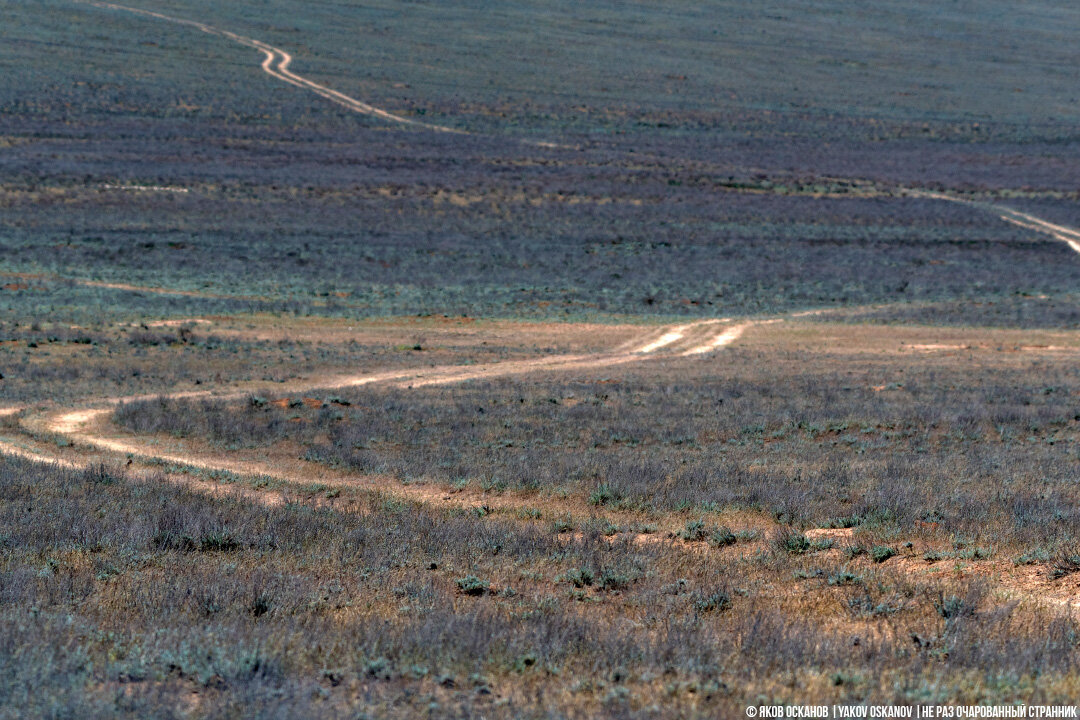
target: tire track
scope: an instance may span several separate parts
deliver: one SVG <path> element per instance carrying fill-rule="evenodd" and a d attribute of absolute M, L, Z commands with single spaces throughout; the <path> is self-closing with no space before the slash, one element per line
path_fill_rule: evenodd
<path fill-rule="evenodd" d="M 684 357 L 703 355 L 724 347 L 739 339 L 745 331 L 761 322 L 748 322 L 728 327 L 702 341 L 688 336 L 699 328 L 724 321 L 711 320 L 666 328 L 661 335 L 629 349 L 618 349 L 609 354 L 565 356 L 464 367 L 444 366 L 419 373 L 395 372 L 328 378 L 295 386 L 291 392 L 307 389 L 352 387 L 375 383 L 391 383 L 400 388 L 417 388 L 534 372 L 593 368 L 621 365 L 659 357 L 674 357 L 666 349 Z M 306 78 L 290 70 L 293 57 L 286 51 L 263 42 L 199 22 L 99 0 L 73 0 L 97 8 L 131 13 L 196 29 L 259 51 L 264 55 L 260 70 L 277 80 L 308 91 L 355 112 L 389 122 L 441 133 L 468 134 L 461 130 L 399 116 Z M 242 466 L 220 459 L 206 460 L 184 456 L 157 453 L 152 447 L 99 436 L 92 430 L 118 403 L 146 397 L 104 399 L 105 407 L 69 411 L 49 416 L 45 423 L 49 430 L 102 450 L 210 469 L 231 470 L 240 466 L 245 474 L 253 472 L 275 476 L 274 469 L 249 465 Z M 909 190 L 913 196 L 971 205 L 991 211 L 1007 222 L 1051 237 L 1066 244 L 1075 252 L 1080 253 L 1080 231 L 1043 220 L 1031 214 L 996 205 L 975 202 L 932 191 Z M 68 460 L 48 457 L 0 439 L 0 452 L 23 458 L 75 469 L 86 466 Z M 227 394 L 195 393 L 176 393 L 166 397 L 174 399 L 208 396 L 228 400 L 241 398 L 247 391 L 238 390 Z M 133 286 L 82 281 L 85 285 L 132 291 L 155 291 Z M 22 408 L 2 408 L 0 417 L 17 413 Z M 563 147 L 552 143 L 522 141 L 540 147 Z M 193 293 L 160 289 L 155 292 L 184 295 Z"/>
<path fill-rule="evenodd" d="M 731 343 L 738 339 L 751 324 L 743 323 L 732 327 L 716 335 L 703 344 L 693 346 L 680 354 L 684 357 L 708 353 Z"/>
<path fill-rule="evenodd" d="M 1068 245 L 1075 252 L 1080 254 L 1080 231 L 1070 227 L 1049 222 L 1033 215 L 1004 206 L 974 201 L 956 197 L 941 192 L 912 189 L 905 189 L 910 196 L 949 202 L 975 207 L 995 213 L 1001 219 L 1012 224 L 1049 236 Z"/>
<path fill-rule="evenodd" d="M 310 91 L 324 98 L 355 112 L 390 122 L 442 133 L 469 134 L 465 131 L 400 116 L 310 80 L 289 70 L 294 57 L 286 51 L 259 40 L 241 35 L 200 22 L 172 16 L 157 12 L 99 0 L 72 0 L 78 3 L 104 9 L 135 14 L 196 29 L 202 32 L 231 40 L 237 43 L 257 50 L 265 55 L 260 68 L 272 77 L 293 86 Z"/>
<path fill-rule="evenodd" d="M 337 470 L 319 468 L 319 477 L 312 477 L 310 466 L 298 461 L 284 467 L 264 461 L 195 453 L 168 453 L 134 437 L 116 438 L 102 435 L 109 414 L 122 402 L 155 399 L 161 395 L 140 395 L 100 400 L 95 407 L 53 412 L 44 417 L 40 428 L 81 445 L 112 454 L 159 464 L 166 463 L 199 470 L 222 471 L 248 477 L 269 477 L 295 486 L 317 481 L 372 491 L 387 492 L 404 499 L 443 508 L 476 506 L 477 497 L 448 494 L 443 488 L 427 485 L 402 485 L 378 476 L 350 476 Z M 359 375 L 331 375 L 299 382 L 272 385 L 276 391 L 290 394 L 385 383 L 398 389 L 412 389 L 537 372 L 573 370 L 615 366 L 657 359 L 698 357 L 732 344 L 753 326 L 784 322 L 786 318 L 772 318 L 733 325 L 702 340 L 700 331 L 687 338 L 688 332 L 726 321 L 714 320 L 664 328 L 658 338 L 654 331 L 631 347 L 606 353 L 549 357 L 493 363 L 479 366 L 443 366 L 422 370 L 389 371 Z M 1080 605 L 1080 598 L 1049 593 L 1043 581 L 1011 572 L 1003 564 L 979 565 L 1001 570 L 995 580 L 999 587 L 1018 598 L 1068 611 Z M 230 495 L 269 506 L 286 502 L 285 494 L 262 493 L 253 488 L 198 481 L 169 472 L 167 480 L 210 495 Z M 0 453 L 76 471 L 96 466 L 101 460 L 92 457 L 79 461 L 50 457 L 0 438 Z M 228 401 L 238 400 L 261 388 L 255 385 L 218 394 L 212 391 L 184 391 L 164 396 L 169 399 L 211 398 Z M 637 535 L 629 538 L 635 544 L 663 542 L 686 551 L 705 552 L 709 549 L 653 535 Z M 519 508 L 522 502 L 511 496 L 492 499 L 484 496 L 481 502 L 504 508 Z M 923 568 L 898 563 L 899 572 L 914 576 L 923 573 Z M 20 407 L 0 407 L 0 418 L 9 417 L 25 409 Z M 810 530 L 807 535 L 848 533 L 852 531 Z"/>
<path fill-rule="evenodd" d="M 237 467 L 224 459 L 207 461 L 191 457 L 160 453 L 154 448 L 97 435 L 90 429 L 121 403 L 151 400 L 160 397 L 172 400 L 191 399 L 214 399 L 228 402 L 240 400 L 252 393 L 269 389 L 290 394 L 382 384 L 402 389 L 412 389 L 547 371 L 557 372 L 619 366 L 651 359 L 677 357 L 669 353 L 655 352 L 684 338 L 689 330 L 710 325 L 723 321 L 711 320 L 665 328 L 659 339 L 645 339 L 606 353 L 564 355 L 466 366 L 449 365 L 420 370 L 395 370 L 359 375 L 324 375 L 297 382 L 264 386 L 256 384 L 223 392 L 209 391 L 184 391 L 165 395 L 149 394 L 101 399 L 84 408 L 51 413 L 31 429 L 55 434 L 101 451 L 209 469 L 275 476 L 272 468 Z M 0 453 L 76 468 L 86 466 L 35 453 L 0 437 Z M 681 355 L 698 354 L 719 349 L 739 338 L 746 329 L 758 323 L 748 322 L 709 340 L 705 349 L 699 346 Z M 0 408 L 0 418 L 22 412 L 22 407 Z M 304 478 L 282 478 L 296 483 Z"/>
<path fill-rule="evenodd" d="M 626 351 L 644 354 L 649 354 L 684 340 L 687 334 L 703 327 L 718 323 L 730 322 L 726 319 L 713 319 L 664 328 L 659 333 L 656 338 L 641 344 L 641 340 L 631 341 L 619 347 L 616 351 Z"/>

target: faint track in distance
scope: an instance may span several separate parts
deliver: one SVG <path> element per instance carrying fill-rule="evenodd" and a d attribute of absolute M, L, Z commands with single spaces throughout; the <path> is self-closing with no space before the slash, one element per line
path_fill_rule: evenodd
<path fill-rule="evenodd" d="M 152 11 L 98 0 L 73 0 L 78 3 L 105 9 L 127 12 L 194 28 L 208 34 L 226 38 L 245 46 L 259 50 L 265 57 L 260 69 L 274 78 L 291 85 L 305 89 L 355 112 L 391 122 L 443 133 L 466 134 L 466 131 L 403 117 L 382 109 L 310 80 L 289 70 L 293 56 L 286 51 L 250 37 L 244 36 L 203 23 Z"/>

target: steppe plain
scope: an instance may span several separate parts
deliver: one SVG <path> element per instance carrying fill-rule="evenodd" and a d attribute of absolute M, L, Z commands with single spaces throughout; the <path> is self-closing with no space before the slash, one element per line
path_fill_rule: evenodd
<path fill-rule="evenodd" d="M 135 4 L 44 0 L 0 7 L 0 683 L 0 717 L 735 717 L 753 703 L 1074 703 L 1080 695 L 1080 192 L 1079 9 L 1051 0 L 860 7 L 838 2 L 523 3 L 140 0 Z"/>

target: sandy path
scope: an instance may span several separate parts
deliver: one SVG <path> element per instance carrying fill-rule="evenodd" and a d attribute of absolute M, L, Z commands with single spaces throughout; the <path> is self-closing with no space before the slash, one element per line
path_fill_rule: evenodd
<path fill-rule="evenodd" d="M 1040 220 L 1028 214 L 1013 211 L 1017 217 L 1006 215 L 1001 215 L 1002 219 L 1024 228 L 1048 234 L 1055 238 L 1068 244 L 1075 252 L 1080 253 L 1080 234 L 1067 228 Z M 1021 220 L 1016 218 L 1018 217 L 1026 219 Z"/>
<path fill-rule="evenodd" d="M 274 302 L 271 298 L 263 296 L 237 295 L 230 295 L 205 291 L 176 289 L 154 286 L 146 286 L 122 283 L 75 278 L 52 274 L 17 272 L 5 272 L 0 272 L 0 277 L 11 278 L 22 280 L 32 280 L 71 284 L 86 287 L 116 290 L 126 292 L 210 299 L 256 302 Z M 305 299 L 306 302 L 316 305 L 325 303 L 315 299 Z"/>
<path fill-rule="evenodd" d="M 606 354 L 592 355 L 573 355 L 498 363 L 479 366 L 447 366 L 421 371 L 380 373 L 368 375 L 323 377 L 287 388 L 289 392 L 357 386 L 376 383 L 393 383 L 396 387 L 411 388 L 440 385 L 533 372 L 611 367 L 641 361 L 646 358 L 672 356 L 666 349 L 684 357 L 703 355 L 730 345 L 755 323 L 750 322 L 731 326 L 702 338 L 700 333 L 720 319 L 666 328 L 658 336 Z M 355 112 L 390 122 L 446 133 L 460 133 L 464 131 L 399 116 L 296 74 L 289 69 L 293 58 L 288 52 L 263 42 L 199 22 L 99 0 L 74 0 L 94 7 L 131 13 L 197 29 L 260 51 L 264 56 L 261 69 L 275 79 L 311 92 Z M 48 417 L 44 425 L 50 431 L 102 450 L 209 469 L 275 476 L 274 470 L 254 463 L 240 463 L 220 458 L 207 459 L 158 453 L 154 448 L 127 440 L 118 440 L 97 435 L 96 429 L 123 397 L 100 401 L 106 406 L 60 413 Z M 1032 215 L 1005 207 L 974 202 L 931 191 L 910 190 L 914 196 L 972 205 L 993 211 L 1003 220 L 1046 235 L 1065 243 L 1075 252 L 1080 253 L 1080 231 L 1043 220 Z M 0 452 L 70 468 L 82 467 L 78 463 L 39 454 L 0 439 Z M 190 291 L 174 291 L 115 283 L 76 281 L 85 285 L 128 291 L 197 296 L 223 297 Z M 251 390 L 237 390 L 221 394 L 202 392 L 172 394 L 170 398 L 198 397 L 241 398 Z M 553 143 L 525 141 L 539 147 L 563 147 Z M 18 412 L 20 408 L 2 408 L 0 417 Z M 821 311 L 808 311 L 799 315 L 809 315 Z"/>
<path fill-rule="evenodd" d="M 213 321 L 203 318 L 179 318 L 177 319 L 151 321 L 143 323 L 132 323 L 128 326 L 135 327 L 158 328 L 165 327 L 181 327 L 185 325 L 214 325 Z"/>
<path fill-rule="evenodd" d="M 697 345 L 686 350 L 682 353 L 682 357 L 707 353 L 729 344 L 737 340 L 750 325 L 748 324 L 738 324 L 716 335 L 703 344 Z"/>
<path fill-rule="evenodd" d="M 343 485 L 388 490 L 411 500 L 446 506 L 462 506 L 473 502 L 466 496 L 451 496 L 440 488 L 429 486 L 402 486 L 376 477 L 356 478 L 301 462 L 288 468 L 250 460 L 240 460 L 219 455 L 169 453 L 132 438 L 107 437 L 108 417 L 119 403 L 151 400 L 162 396 L 158 393 L 105 399 L 96 402 L 94 407 L 60 411 L 25 422 L 32 430 L 53 433 L 83 446 L 118 455 L 212 471 L 225 471 L 246 476 L 265 476 L 295 484 L 328 481 Z M 164 396 L 173 400 L 207 398 L 226 401 L 240 400 L 260 390 L 291 394 L 307 394 L 317 391 L 384 383 L 403 389 L 443 385 L 545 371 L 561 371 L 612 367 L 656 358 L 673 357 L 670 353 L 656 354 L 656 350 L 681 341 L 697 342 L 693 331 L 724 321 L 710 320 L 660 330 L 663 341 L 639 339 L 608 353 L 564 355 L 468 366 L 454 365 L 353 375 L 323 375 L 293 383 L 255 384 L 223 391 L 183 391 Z M 45 455 L 0 437 L 0 453 L 73 470 L 85 469 L 102 460 L 96 457 L 75 461 Z M 169 476 L 171 480 L 196 490 L 216 494 L 235 491 L 244 497 L 261 503 L 282 502 L 280 497 L 271 498 L 247 488 L 224 490 L 219 484 L 194 481 L 184 476 Z M 718 349 L 735 340 L 750 323 L 744 323 L 737 334 L 730 334 L 722 342 L 710 341 L 710 349 Z M 16 415 L 25 407 L 0 407 L 0 418 Z M 493 500 L 485 497 L 484 502 L 516 507 L 518 503 L 512 498 Z"/>
<path fill-rule="evenodd" d="M 265 55 L 261 66 L 262 70 L 276 79 L 294 86 L 305 89 L 357 113 L 404 125 L 412 126 L 438 132 L 464 134 L 464 131 L 399 116 L 310 80 L 289 70 L 293 57 L 286 51 L 258 40 L 205 24 L 152 11 L 98 0 L 73 0 L 80 3 L 104 9 L 127 12 L 193 28 L 212 35 L 226 38 L 242 45 L 258 50 Z"/>
<path fill-rule="evenodd" d="M 326 299 L 313 297 L 283 298 L 273 298 L 269 296 L 227 294 L 200 290 L 184 290 L 172 288 L 105 281 L 91 280 L 54 274 L 0 271 L 0 277 L 22 280 L 32 280 L 59 283 L 67 283 L 78 286 L 144 294 L 159 295 L 266 304 L 282 303 L 291 301 L 302 302 L 318 307 L 325 307 L 330 304 Z M 332 304 L 338 307 L 360 307 L 343 301 L 336 301 Z"/>
<path fill-rule="evenodd" d="M 256 300 L 257 298 L 242 296 L 231 296 L 207 292 L 179 290 L 159 287 L 141 286 L 129 284 L 87 280 L 71 280 L 76 284 L 81 286 L 117 290 L 128 292 L 154 294 L 211 299 Z"/>
<path fill-rule="evenodd" d="M 130 185 L 103 184 L 101 187 L 108 190 L 114 190 L 138 192 L 158 192 L 177 193 L 184 194 L 190 192 L 188 188 L 169 186 L 152 186 Z"/>
<path fill-rule="evenodd" d="M 677 341 L 683 338 L 686 330 L 689 326 L 679 326 L 664 333 L 660 337 L 641 346 L 637 351 L 641 353 L 650 353 Z"/>
<path fill-rule="evenodd" d="M 677 326 L 662 328 L 655 339 L 648 340 L 643 343 L 640 339 L 633 340 L 618 347 L 614 352 L 632 352 L 646 354 L 651 353 L 679 342 L 685 339 L 687 335 L 717 323 L 730 322 L 726 318 L 724 319 L 711 319 Z"/>
<path fill-rule="evenodd" d="M 292 383 L 276 384 L 271 388 L 277 393 L 309 394 L 318 390 L 327 390 L 376 384 L 387 384 L 404 389 L 444 385 L 546 371 L 563 371 L 613 367 L 669 355 L 652 354 L 657 349 L 683 339 L 686 328 L 709 325 L 717 321 L 705 321 L 690 326 L 668 329 L 661 337 L 678 336 L 660 345 L 655 340 L 633 347 L 629 351 L 594 354 L 563 355 L 466 366 L 456 365 L 440 366 L 418 370 L 390 371 L 357 375 L 323 375 Z M 43 429 L 98 448 L 123 454 L 148 455 L 144 448 L 91 434 L 86 430 L 114 409 L 120 403 L 155 399 L 162 395 L 141 395 L 122 398 L 111 398 L 95 403 L 104 406 L 62 412 L 51 415 L 44 424 Z M 702 354 L 720 349 L 739 338 L 753 323 L 748 321 L 712 338 L 704 345 L 696 345 L 680 355 Z M 247 388 L 224 392 L 204 391 L 187 391 L 164 396 L 170 399 L 212 398 L 226 401 L 239 400 L 260 388 L 255 385 Z M 171 462 L 190 464 L 190 458 L 170 456 L 148 453 L 150 457 Z M 208 469 L 229 469 L 222 466 L 204 466 Z"/>
<path fill-rule="evenodd" d="M 239 400 L 254 392 L 265 391 L 294 394 L 375 384 L 388 384 L 402 389 L 426 387 L 546 371 L 563 371 L 613 367 L 655 358 L 673 357 L 670 353 L 656 353 L 660 349 L 684 341 L 696 343 L 688 353 L 699 354 L 719 349 L 737 339 L 752 323 L 743 323 L 700 345 L 693 331 L 701 332 L 719 320 L 664 328 L 659 339 L 638 340 L 609 353 L 564 355 L 467 366 L 455 365 L 354 375 L 321 375 L 298 382 L 279 384 L 255 384 L 223 391 L 189 391 L 173 393 L 165 397 L 173 400 L 207 398 L 228 401 Z M 77 443 L 107 452 L 190 466 L 208 470 L 225 470 L 242 474 L 272 476 L 292 482 L 310 480 L 294 473 L 282 478 L 273 468 L 251 463 L 240 463 L 220 457 L 206 458 L 163 453 L 154 448 L 129 439 L 121 440 L 100 435 L 96 430 L 119 403 L 154 399 L 162 396 L 154 394 L 102 399 L 91 407 L 53 413 L 42 419 L 30 421 L 34 430 L 57 434 Z M 0 439 L 0 453 L 76 468 L 80 464 L 43 455 Z M 23 409 L 19 407 L 0 408 L 0 417 L 13 415 Z"/>
<path fill-rule="evenodd" d="M 65 460 L 40 454 L 0 437 L 0 454 L 2 454 L 69 469 L 78 469 L 85 466 Z M 9 417 L 21 412 L 24 408 L 16 406 L 0 407 L 0 418 Z"/>
<path fill-rule="evenodd" d="M 78 463 L 59 458 L 51 457 L 26 449 L 6 440 L 0 439 L 0 453 L 5 455 L 61 468 L 75 470 L 83 469 L 88 467 L 88 463 Z"/>
<path fill-rule="evenodd" d="M 206 33 L 225 38 L 260 51 L 265 56 L 260 68 L 275 79 L 311 92 L 357 113 L 391 122 L 436 132 L 468 135 L 468 131 L 400 116 L 308 79 L 289 70 L 294 57 L 286 51 L 253 38 L 244 36 L 203 23 L 151 11 L 98 0 L 72 0 L 77 2 L 104 9 L 127 12 L 194 28 Z M 548 141 L 520 139 L 521 144 L 547 149 L 578 150 L 578 146 L 569 145 Z M 137 190 L 156 190 L 172 192 L 188 192 L 188 189 L 162 187 L 121 186 L 104 186 L 110 189 Z"/>
<path fill-rule="evenodd" d="M 119 402 L 152 399 L 160 395 L 143 395 L 103 400 L 95 407 L 55 412 L 41 418 L 37 427 L 64 437 L 77 444 L 113 454 L 209 471 L 224 471 L 250 477 L 269 477 L 298 487 L 316 482 L 387 492 L 404 499 L 440 507 L 470 507 L 479 504 L 512 509 L 521 506 L 521 500 L 512 495 L 493 497 L 471 493 L 454 494 L 434 485 L 404 485 L 380 476 L 357 477 L 297 460 L 267 460 L 231 457 L 213 451 L 169 453 L 137 438 L 105 436 L 110 431 L 109 416 Z M 733 343 L 750 327 L 784 321 L 775 318 L 729 326 L 718 333 L 711 327 L 724 320 L 706 321 L 649 331 L 643 338 L 609 353 L 568 355 L 509 361 L 472 366 L 443 366 L 419 370 L 392 371 L 355 375 L 326 375 L 297 382 L 267 386 L 276 393 L 311 393 L 317 390 L 378 384 L 401 388 L 418 388 L 537 372 L 611 367 L 656 359 L 700 356 Z M 1004 561 L 970 561 L 971 573 L 990 577 L 1008 595 L 1067 610 L 1080 606 L 1080 596 L 1065 588 L 1050 584 L 1035 568 L 1014 569 Z M 213 495 L 233 495 L 268 506 L 286 501 L 283 493 L 265 493 L 243 485 L 200 480 L 173 472 L 165 477 L 188 488 Z M 74 470 L 96 465 L 102 458 L 92 456 L 80 462 L 47 456 L 0 438 L 0 453 Z M 174 399 L 209 397 L 225 400 L 240 400 L 259 386 L 221 392 L 199 391 L 175 393 L 167 397 Z M 913 558 L 898 558 L 893 562 L 902 572 L 915 576 L 927 575 L 928 564 Z M 686 549 L 708 551 L 704 543 L 699 547 L 673 541 L 662 535 L 641 535 L 631 538 L 634 543 L 663 542 Z M 806 535 L 850 541 L 852 530 L 811 530 Z M 0 418 L 20 413 L 21 407 L 2 407 Z M 943 562 L 929 569 L 931 573 L 953 566 Z"/>
<path fill-rule="evenodd" d="M 988 210 L 995 213 L 1003 220 L 1012 224 L 1047 235 L 1057 240 L 1065 243 L 1075 252 L 1080 253 L 1080 230 L 1046 221 L 1027 213 L 1003 206 L 986 203 L 982 203 L 955 197 L 939 192 L 908 189 L 908 193 L 913 196 L 939 200 L 972 206 Z"/>
<path fill-rule="evenodd" d="M 265 55 L 260 68 L 272 77 L 288 84 L 307 90 L 358 113 L 396 123 L 444 133 L 469 134 L 465 131 L 399 116 L 306 78 L 289 70 L 293 57 L 286 51 L 256 39 L 244 36 L 203 23 L 152 11 L 99 0 L 72 0 L 79 3 L 105 9 L 131 13 L 197 29 L 205 33 L 225 38 L 260 51 Z M 1080 253 L 1080 230 L 1049 222 L 1027 213 L 1001 206 L 970 201 L 939 192 L 919 189 L 906 189 L 907 193 L 914 196 L 985 207 L 997 213 L 1002 219 L 1025 228 L 1046 234 L 1065 243 L 1075 252 Z M 544 148 L 577 149 L 573 147 L 546 141 L 521 140 L 524 144 Z M 135 186 L 105 186 L 118 189 L 151 189 L 187 192 L 186 189 L 162 187 L 146 188 Z M 134 289 L 134 287 L 120 284 L 101 284 L 116 289 Z"/>

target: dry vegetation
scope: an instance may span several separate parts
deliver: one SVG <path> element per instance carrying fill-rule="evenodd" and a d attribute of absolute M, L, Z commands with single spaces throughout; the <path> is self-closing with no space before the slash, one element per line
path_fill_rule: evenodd
<path fill-rule="evenodd" d="M 541 354 L 602 350 L 631 336 L 633 328 L 607 328 L 584 324 L 518 324 L 444 316 L 352 321 L 265 315 L 219 316 L 126 323 L 97 322 L 79 326 L 61 322 L 0 321 L 0 389 L 6 402 L 65 401 L 215 387 L 231 383 L 283 383 L 330 372 L 351 372 L 457 363 L 493 362 Z"/>
<path fill-rule="evenodd" d="M 45 0 L 4 6 L 0 123 L 0 717 L 708 718 L 741 716 L 748 703 L 1073 703 L 1080 695 L 1080 334 L 1076 252 L 1044 226 L 1009 222 L 1008 208 L 1080 228 L 1075 43 L 1080 13 L 1061 1 L 872 4 L 800 0 L 643 3 L 312 1 L 123 0 L 290 49 L 294 72 L 406 118 L 468 130 L 442 134 L 391 126 L 259 70 L 259 52 L 229 36 L 89 2 Z M 725 317 L 748 330 L 723 350 L 684 357 L 678 343 L 633 356 L 670 326 Z M 567 354 L 589 355 L 590 363 L 552 369 Z"/>
<path fill-rule="evenodd" d="M 377 387 L 280 397 L 256 394 L 239 403 L 150 400 L 120 405 L 114 418 L 153 449 L 257 461 L 267 474 L 251 477 L 174 467 L 123 474 L 108 469 L 68 474 L 12 462 L 6 502 L 9 537 L 5 585 L 14 644 L 31 632 L 25 609 L 52 634 L 29 667 L 58 667 L 71 684 L 55 702 L 81 711 L 121 706 L 137 713 L 184 702 L 210 718 L 237 708 L 338 714 L 357 708 L 381 716 L 717 716 L 739 711 L 747 702 L 1050 702 L 1074 697 L 1079 629 L 1057 601 L 1074 597 L 1077 568 L 1073 338 L 1057 334 L 1058 348 L 1019 346 L 1016 332 L 882 329 L 791 323 L 758 327 L 737 346 L 706 359 L 652 360 L 611 375 L 584 371 L 416 389 Z M 274 472 L 299 457 L 310 467 L 333 465 L 337 480 L 315 485 Z M 56 654 L 74 644 L 81 652 L 78 666 Z"/>
<path fill-rule="evenodd" d="M 1060 604 L 1075 597 L 1080 559 L 1075 532 L 1076 338 L 1064 333 L 879 327 L 789 322 L 758 326 L 721 353 L 695 358 L 654 358 L 632 365 L 415 388 L 384 386 L 275 394 L 266 383 L 241 402 L 147 399 L 118 406 L 111 431 L 143 444 L 148 456 L 127 469 L 104 465 L 77 472 L 5 459 L 1 483 L 3 694 L 22 716 L 271 716 L 367 714 L 372 717 L 710 717 L 731 715 L 751 702 L 1067 702 L 1076 695 L 1079 626 Z M 439 348 L 453 364 L 488 359 L 493 345 L 508 357 L 616 344 L 629 330 L 567 326 L 555 337 L 544 326 L 448 322 L 376 323 L 344 331 L 327 321 L 230 323 L 217 318 L 221 342 L 274 342 L 282 335 L 331 349 L 359 334 L 374 347 L 423 331 L 427 351 L 400 343 L 405 359 Z M 103 330 L 100 344 L 155 349 L 146 337 L 176 334 L 163 348 L 182 353 L 206 325 Z M 151 461 L 154 452 L 179 452 L 195 458 L 239 458 L 264 472 L 243 475 Z M 3 434 L 43 446 L 33 410 L 4 419 Z M 52 450 L 74 460 L 94 454 L 78 444 Z"/>
<path fill-rule="evenodd" d="M 409 389 L 375 386 L 315 394 L 317 398 L 252 396 L 244 403 L 156 400 L 124 404 L 115 413 L 120 425 L 140 435 L 162 433 L 222 449 L 265 448 L 271 458 L 296 457 L 354 472 L 496 492 L 507 490 L 597 498 L 604 505 L 650 513 L 733 508 L 759 512 L 799 527 L 858 527 L 888 538 L 915 533 L 1016 554 L 1051 554 L 1078 541 L 1077 446 L 1080 430 L 1075 400 L 1080 391 L 1075 338 L 1058 334 L 1019 345 L 1022 334 L 1002 332 L 933 333 L 897 332 L 860 327 L 787 325 L 757 330 L 713 360 L 675 359 L 610 370 L 468 382 L 459 386 Z"/>
<path fill-rule="evenodd" d="M 374 717 L 650 717 L 730 715 L 760 697 L 778 701 L 1054 701 L 1076 697 L 1076 622 L 1037 606 L 1002 602 L 979 580 L 916 577 L 855 551 L 780 535 L 770 542 L 736 524 L 732 534 L 686 528 L 685 538 L 642 542 L 605 530 L 601 512 L 579 532 L 567 532 L 538 510 L 509 515 L 408 505 L 377 495 L 285 490 L 285 504 L 262 504 L 174 488 L 161 474 L 137 477 L 102 468 L 75 474 L 7 460 L 3 467 L 4 556 L 2 598 L 4 696 L 23 713 L 57 717 L 123 714 L 142 716 L 194 713 L 200 717 L 326 715 L 363 711 Z"/>

